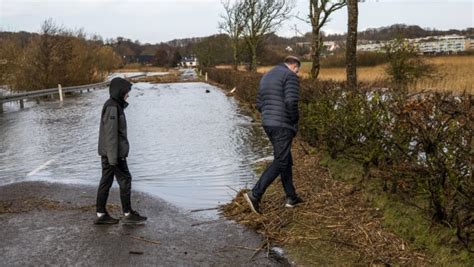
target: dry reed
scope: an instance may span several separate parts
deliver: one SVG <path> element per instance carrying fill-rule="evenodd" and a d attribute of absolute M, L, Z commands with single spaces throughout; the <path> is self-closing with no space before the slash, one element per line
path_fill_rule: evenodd
<path fill-rule="evenodd" d="M 420 266 L 429 265 L 426 256 L 410 248 L 407 242 L 383 228 L 382 212 L 372 207 L 369 203 L 361 190 L 355 187 L 333 179 L 329 170 L 320 166 L 318 155 L 309 155 L 303 147 L 308 145 L 294 145 L 293 152 L 295 157 L 294 174 L 294 183 L 301 196 L 305 199 L 305 203 L 294 209 L 283 208 L 284 195 L 280 185 L 274 182 L 265 195 L 262 203 L 263 215 L 257 215 L 252 213 L 242 196 L 244 191 L 240 191 L 232 202 L 222 207 L 221 211 L 223 215 L 256 230 L 264 235 L 269 242 L 275 242 L 281 245 L 290 244 L 294 247 L 314 247 L 322 243 L 337 255 L 347 253 L 356 254 L 357 262 L 343 264 L 359 264 L 368 265 L 375 264 Z M 322 253 L 316 249 L 313 253 Z"/>
<path fill-rule="evenodd" d="M 434 65 L 436 72 L 435 77 L 423 79 L 411 86 L 411 89 L 417 91 L 422 90 L 445 91 L 461 92 L 465 91 L 469 93 L 474 93 L 474 56 L 443 56 L 439 57 L 426 57 L 426 61 Z M 385 72 L 385 64 L 373 67 L 358 67 L 358 79 L 363 82 L 375 82 L 389 79 Z M 330 80 L 343 81 L 347 78 L 345 68 L 322 68 L 320 72 L 319 79 L 324 80 Z M 304 62 L 300 74 L 301 78 L 307 78 L 312 64 Z M 262 73 L 266 72 L 272 67 L 261 67 L 257 70 Z"/>

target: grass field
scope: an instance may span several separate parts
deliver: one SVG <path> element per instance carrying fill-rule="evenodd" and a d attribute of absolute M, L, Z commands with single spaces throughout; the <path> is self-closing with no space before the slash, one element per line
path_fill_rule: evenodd
<path fill-rule="evenodd" d="M 435 78 L 423 79 L 413 85 L 411 89 L 416 90 L 426 90 L 449 91 L 459 92 L 466 91 L 470 93 L 474 93 L 474 56 L 443 56 L 441 57 L 430 57 L 426 60 L 433 64 L 437 72 Z M 388 78 L 384 70 L 386 65 L 381 65 L 373 67 L 358 67 L 358 80 L 365 82 L 371 82 L 379 80 L 385 80 Z M 345 68 L 322 68 L 320 72 L 319 79 L 326 80 L 330 79 L 335 80 L 342 81 L 346 79 L 346 75 Z M 308 77 L 311 66 L 311 62 L 303 62 L 300 76 L 304 78 Z M 270 67 L 261 67 L 257 70 L 263 73 L 272 68 Z"/>

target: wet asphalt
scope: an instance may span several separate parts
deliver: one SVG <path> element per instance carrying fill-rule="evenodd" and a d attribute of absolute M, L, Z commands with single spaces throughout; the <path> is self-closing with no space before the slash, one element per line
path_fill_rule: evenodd
<path fill-rule="evenodd" d="M 95 213 L 94 209 L 96 188 L 92 186 L 72 185 L 38 182 L 21 182 L 0 187 L 0 202 L 4 207 L 13 202 L 20 203 L 32 198 L 41 198 L 56 203 L 55 207 L 42 206 L 36 207 L 32 210 L 15 213 L 0 213 L 0 266 L 44 266 L 48 265 L 61 266 L 278 266 L 283 265 L 272 258 L 268 258 L 266 251 L 254 252 L 262 243 L 261 236 L 225 219 L 211 220 L 198 217 L 199 212 L 194 213 L 181 210 L 160 199 L 142 193 L 132 192 L 132 207 L 148 217 L 146 225 L 129 226 L 120 224 L 108 226 L 97 226 L 93 224 Z M 112 189 L 108 202 L 116 205 L 110 214 L 115 217 L 120 217 L 118 190 Z"/>

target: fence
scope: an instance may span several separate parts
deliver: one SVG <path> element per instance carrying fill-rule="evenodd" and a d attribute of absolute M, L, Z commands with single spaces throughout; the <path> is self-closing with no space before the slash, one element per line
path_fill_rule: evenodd
<path fill-rule="evenodd" d="M 20 102 L 20 108 L 24 108 L 24 99 L 30 99 L 34 98 L 38 99 L 40 97 L 58 94 L 61 102 L 63 101 L 64 93 L 78 92 L 87 91 L 98 89 L 106 87 L 108 85 L 108 81 L 104 82 L 85 85 L 66 87 L 63 88 L 59 83 L 57 88 L 44 89 L 40 90 L 30 91 L 21 93 L 6 95 L 2 96 L 0 91 L 0 113 L 3 112 L 3 103 L 18 101 Z M 134 79 L 146 76 L 145 74 L 138 75 L 127 77 L 127 79 Z"/>

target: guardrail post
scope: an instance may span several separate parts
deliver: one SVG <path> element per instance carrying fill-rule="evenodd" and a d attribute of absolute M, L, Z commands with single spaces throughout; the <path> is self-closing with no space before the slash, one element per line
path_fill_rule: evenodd
<path fill-rule="evenodd" d="M 3 102 L 0 102 L 0 113 L 3 113 Z M 3 91 L 0 91 L 0 97 L 3 96 Z"/>
<path fill-rule="evenodd" d="M 58 88 L 59 94 L 60 102 L 63 102 L 63 93 L 61 84 L 58 84 Z"/>
<path fill-rule="evenodd" d="M 22 98 L 20 101 L 19 99 L 20 105 L 20 109 L 23 109 L 24 107 L 24 101 Z"/>
<path fill-rule="evenodd" d="M 207 83 L 208 79 L 208 73 L 206 71 L 205 76 L 205 80 Z"/>

